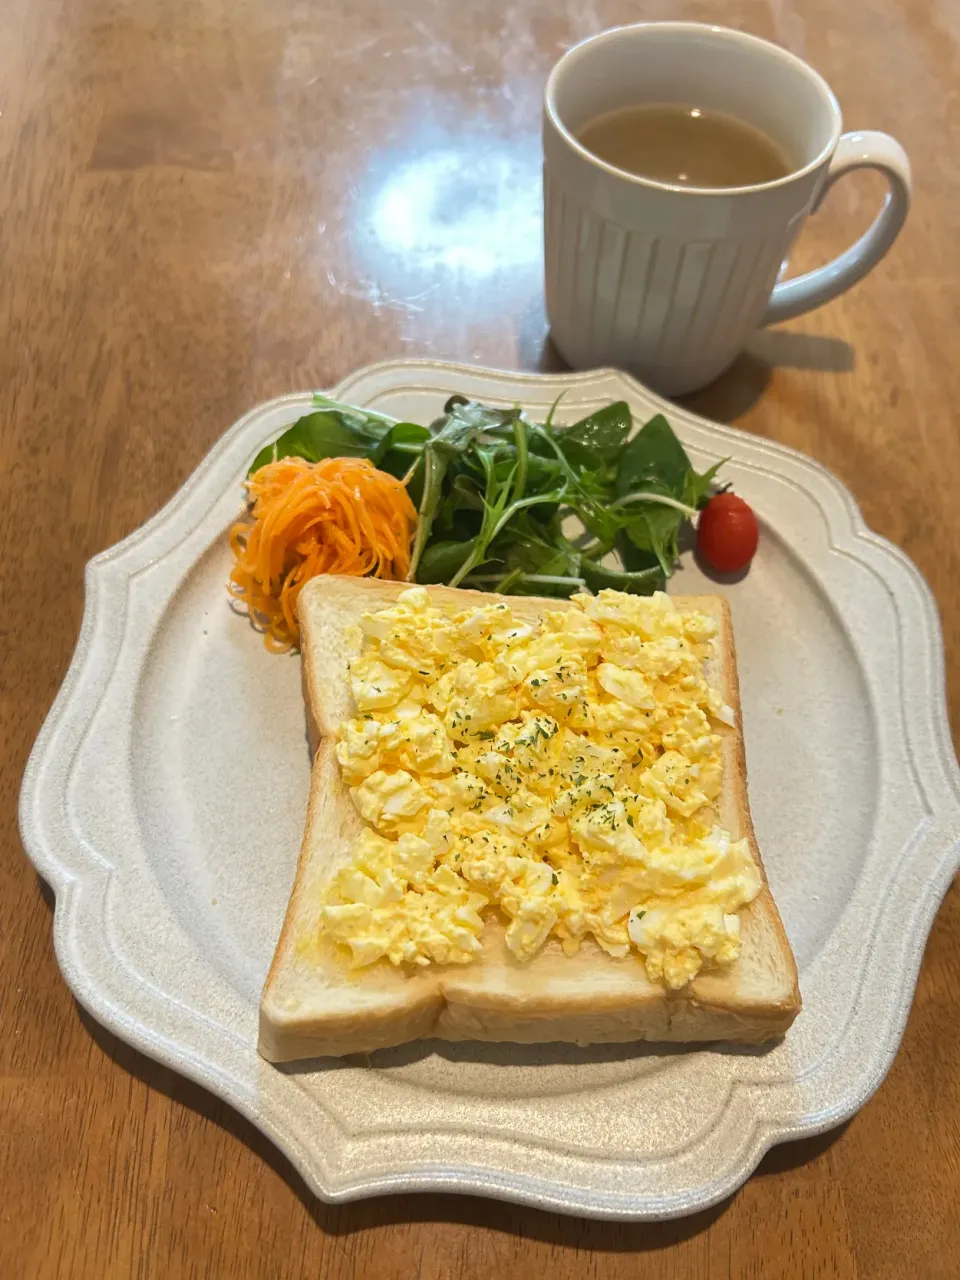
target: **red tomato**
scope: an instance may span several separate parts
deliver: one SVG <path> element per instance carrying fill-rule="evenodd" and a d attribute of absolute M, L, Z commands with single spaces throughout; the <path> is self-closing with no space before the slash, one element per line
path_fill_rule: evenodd
<path fill-rule="evenodd" d="M 700 514 L 697 530 L 698 549 L 705 560 L 716 570 L 722 573 L 738 573 L 749 565 L 757 549 L 759 533 L 757 521 L 753 510 L 743 499 L 732 493 L 724 492 L 713 497 Z"/>

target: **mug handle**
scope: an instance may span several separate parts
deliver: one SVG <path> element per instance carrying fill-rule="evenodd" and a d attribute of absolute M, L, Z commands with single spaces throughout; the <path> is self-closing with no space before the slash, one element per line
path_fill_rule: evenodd
<path fill-rule="evenodd" d="M 765 326 L 794 318 L 835 297 L 861 280 L 887 253 L 902 228 L 911 202 L 912 186 L 910 163 L 905 151 L 895 139 L 882 132 L 866 131 L 842 135 L 832 158 L 823 184 L 811 209 L 815 213 L 830 188 L 843 174 L 861 168 L 875 168 L 884 174 L 890 186 L 880 212 L 867 232 L 852 246 L 828 264 L 810 272 L 778 284 L 773 291 L 761 324 Z"/>

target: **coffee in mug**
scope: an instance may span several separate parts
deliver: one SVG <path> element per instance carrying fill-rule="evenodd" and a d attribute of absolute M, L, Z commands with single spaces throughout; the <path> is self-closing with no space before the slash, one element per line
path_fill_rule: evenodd
<path fill-rule="evenodd" d="M 667 184 L 714 189 L 758 185 L 785 177 L 794 166 L 775 141 L 760 130 L 727 114 L 693 106 L 666 103 L 621 108 L 590 121 L 576 136 L 583 147 L 601 160 L 627 173 Z"/>

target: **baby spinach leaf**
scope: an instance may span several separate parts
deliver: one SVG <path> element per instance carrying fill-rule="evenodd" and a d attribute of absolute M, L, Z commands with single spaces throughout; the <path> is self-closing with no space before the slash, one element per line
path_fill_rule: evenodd
<path fill-rule="evenodd" d="M 619 462 L 616 486 L 618 496 L 623 500 L 633 492 L 660 493 L 695 509 L 705 503 L 720 462 L 703 474 L 697 473 L 691 466 L 685 451 L 663 414 L 652 418 L 625 448 Z M 651 504 L 631 511 L 623 526 L 629 543 L 639 551 L 655 556 L 664 574 L 670 576 L 679 554 L 678 538 L 686 513 L 666 505 L 658 506 Z"/>
<path fill-rule="evenodd" d="M 626 530 L 622 530 L 616 537 L 616 550 L 624 569 L 629 572 L 639 572 L 653 568 L 662 574 L 662 567 L 658 556 L 648 548 L 642 549 L 630 540 Z"/>
<path fill-rule="evenodd" d="M 678 536 L 683 516 L 673 508 L 650 506 L 632 516 L 625 530 L 628 539 L 639 550 L 653 553 L 665 576 L 670 576 L 679 554 L 678 549 Z"/>
<path fill-rule="evenodd" d="M 649 421 L 625 448 L 619 462 L 616 486 L 618 497 L 633 491 L 642 490 L 667 493 L 693 507 L 701 506 L 709 494 L 711 486 L 724 459 L 720 460 L 703 473 L 696 472 L 691 465 L 685 450 L 663 415 L 658 415 Z"/>
<path fill-rule="evenodd" d="M 557 443 L 568 465 L 576 472 L 579 486 L 583 492 L 600 497 L 604 500 L 609 499 L 616 473 L 615 465 L 606 463 L 603 454 L 589 446 L 558 439 Z"/>
<path fill-rule="evenodd" d="M 384 430 L 398 421 L 395 417 L 369 408 L 363 408 L 333 399 L 320 392 L 314 392 L 312 398 L 314 404 L 317 408 L 339 412 L 351 420 L 365 423 L 371 427 L 378 425 Z"/>
<path fill-rule="evenodd" d="M 580 574 L 589 590 L 597 591 L 607 588 L 637 594 L 651 594 L 663 586 L 663 575 L 658 566 L 634 572 L 617 570 L 584 558 L 580 566 Z"/>
<path fill-rule="evenodd" d="M 393 425 L 381 440 L 371 456 L 371 460 L 377 468 L 406 481 L 408 494 L 414 506 L 419 508 L 423 493 L 424 481 L 424 467 L 422 463 L 423 444 L 430 438 L 428 430 L 416 424 L 403 422 Z"/>
<path fill-rule="evenodd" d="M 315 462 L 330 457 L 367 457 L 375 447 L 386 428 L 375 428 L 350 415 L 338 410 L 318 410 L 299 419 L 275 441 L 261 450 L 251 464 L 248 475 L 270 462 L 294 455 Z"/>
<path fill-rule="evenodd" d="M 474 550 L 476 538 L 462 541 L 439 541 L 431 543 L 422 554 L 417 575 L 417 582 L 425 584 L 445 583 L 454 576 Z"/>
<path fill-rule="evenodd" d="M 393 450 L 407 455 L 405 470 L 409 469 L 412 462 L 422 451 L 423 444 L 431 438 L 429 430 L 417 424 L 406 422 L 400 422 L 393 425 L 381 438 L 370 456 L 375 466 L 380 467 L 388 454 Z"/>
<path fill-rule="evenodd" d="M 633 421 L 630 409 L 626 401 L 618 401 L 605 406 L 570 426 L 553 428 L 554 436 L 568 458 L 592 456 L 607 464 L 613 463 L 617 458 L 632 429 Z"/>
<path fill-rule="evenodd" d="M 678 499 L 682 497 L 686 475 L 691 470 L 689 458 L 664 415 L 655 415 L 625 447 L 619 461 L 616 485 L 618 497 L 634 491 L 656 491 L 670 494 Z"/>

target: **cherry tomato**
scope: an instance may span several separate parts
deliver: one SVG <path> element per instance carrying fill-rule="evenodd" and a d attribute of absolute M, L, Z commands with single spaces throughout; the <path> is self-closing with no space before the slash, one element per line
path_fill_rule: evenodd
<path fill-rule="evenodd" d="M 697 545 L 702 556 L 716 571 L 724 573 L 738 573 L 749 565 L 757 549 L 759 533 L 756 517 L 750 506 L 736 494 L 724 492 L 712 497 L 700 514 L 697 530 Z"/>

